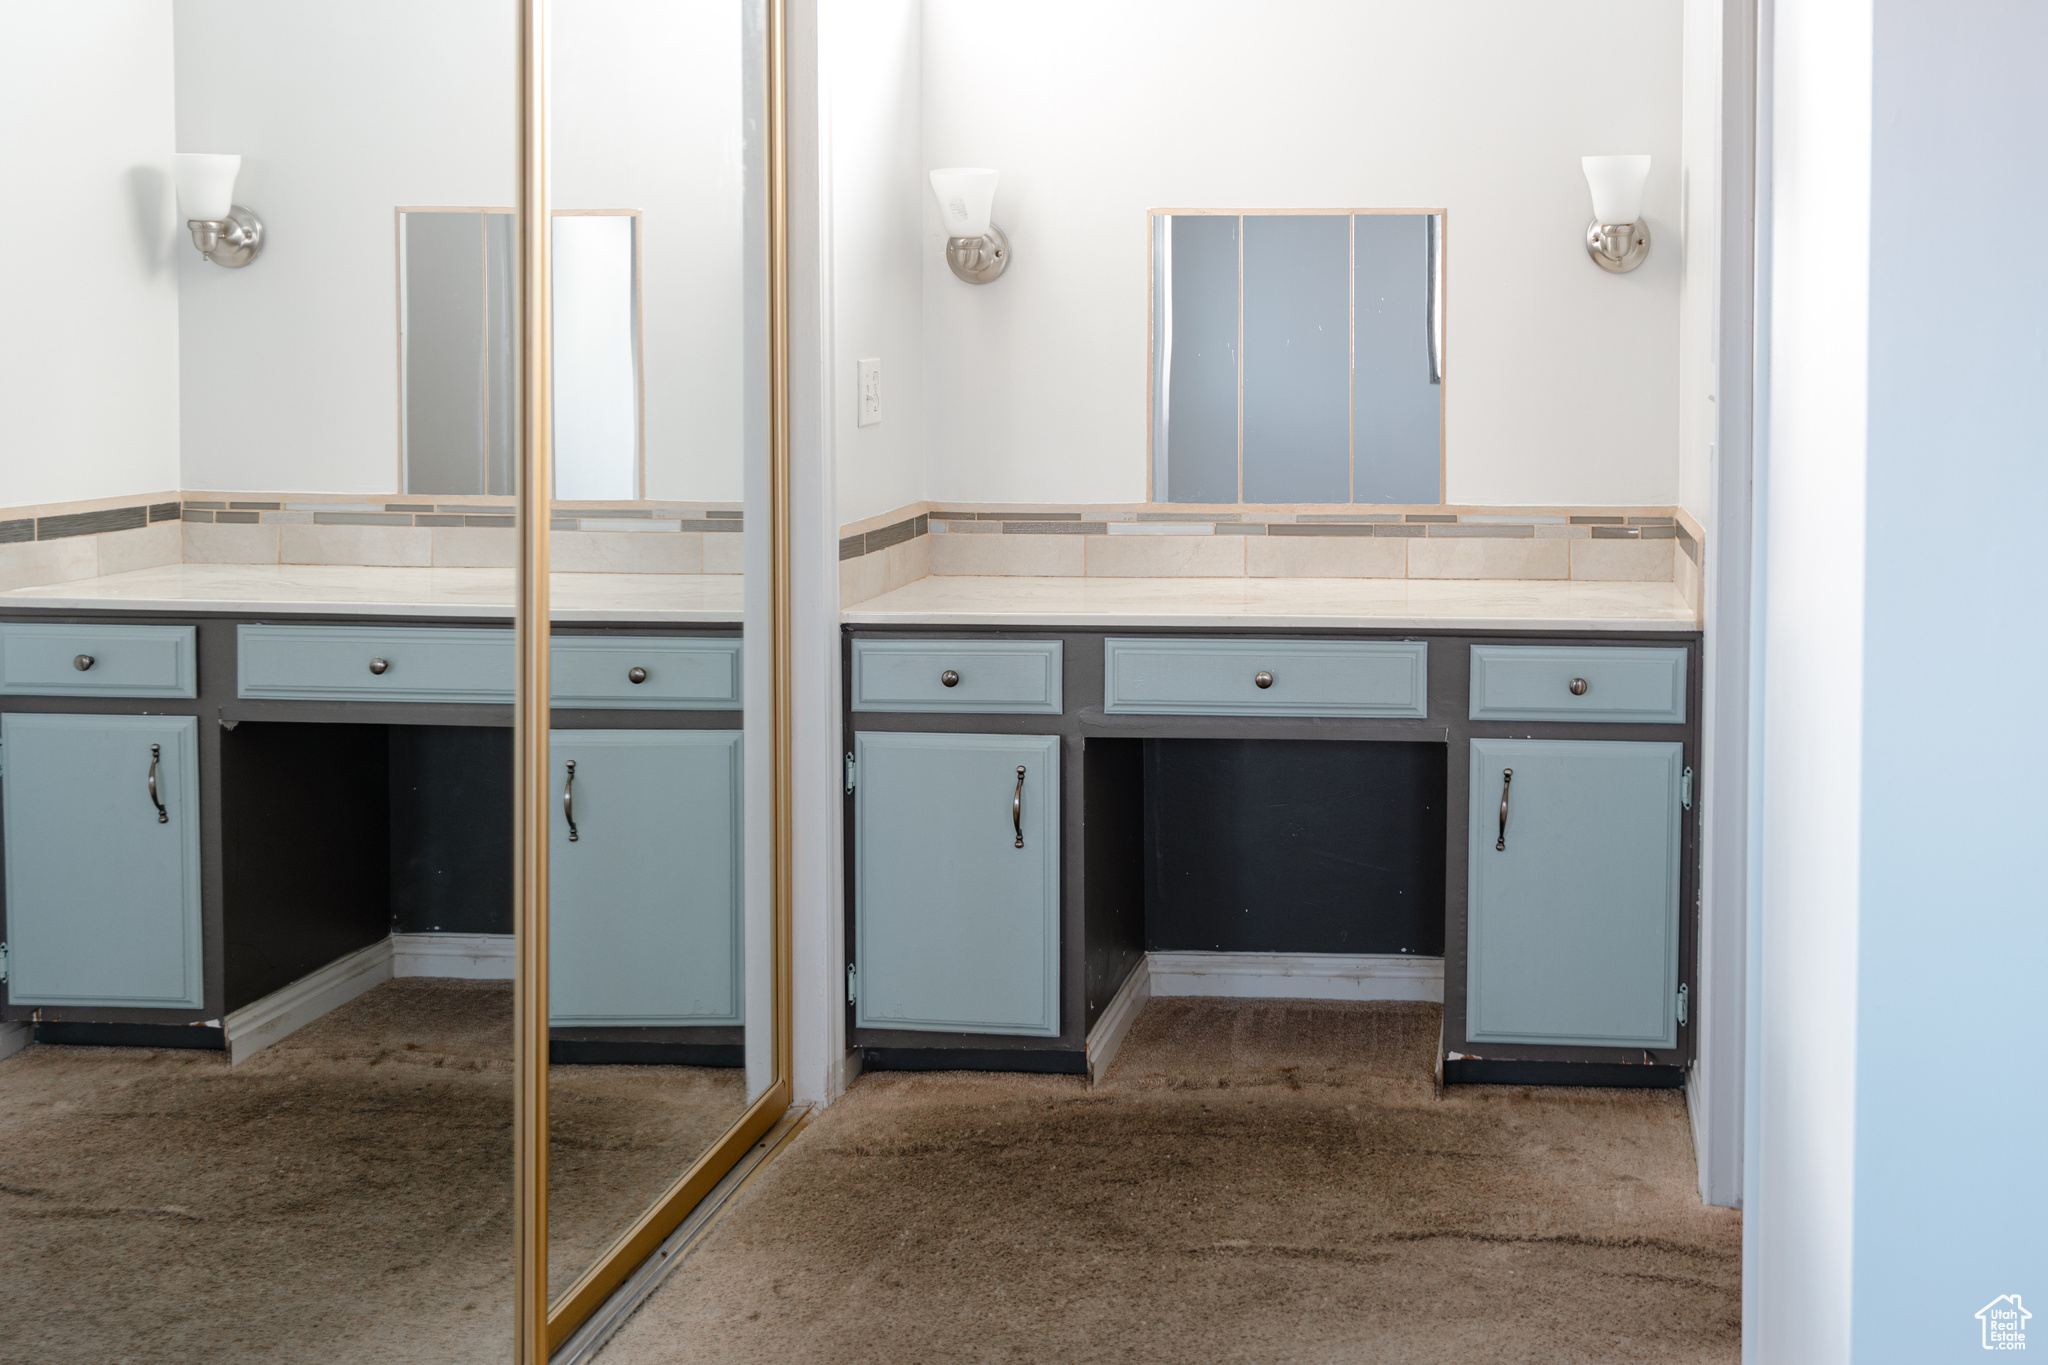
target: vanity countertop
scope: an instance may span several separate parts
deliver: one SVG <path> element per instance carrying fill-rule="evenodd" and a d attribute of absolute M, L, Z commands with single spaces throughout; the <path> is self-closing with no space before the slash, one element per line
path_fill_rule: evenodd
<path fill-rule="evenodd" d="M 511 569 L 199 564 L 176 564 L 0 593 L 0 610 L 259 613 L 511 618 L 516 584 Z M 739 623 L 742 613 L 742 579 L 739 575 L 558 573 L 551 578 L 551 618 L 560 623 Z"/>
<path fill-rule="evenodd" d="M 1696 613 L 1672 583 L 1492 580 L 1008 577 L 926 577 L 842 610 L 843 622 L 874 627 L 920 625 L 1112 628 L 1277 627 L 1375 628 L 1409 630 L 1656 631 L 1688 632 L 1698 629 Z"/>

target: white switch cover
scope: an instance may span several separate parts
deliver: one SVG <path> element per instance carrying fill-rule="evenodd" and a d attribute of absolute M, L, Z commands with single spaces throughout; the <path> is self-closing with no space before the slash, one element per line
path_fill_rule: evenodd
<path fill-rule="evenodd" d="M 858 382 L 859 400 L 857 426 L 865 427 L 878 424 L 882 419 L 881 376 L 881 362 L 879 358 L 858 360 Z"/>

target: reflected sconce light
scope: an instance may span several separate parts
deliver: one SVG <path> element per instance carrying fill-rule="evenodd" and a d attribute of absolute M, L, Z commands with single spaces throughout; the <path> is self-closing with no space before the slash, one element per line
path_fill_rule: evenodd
<path fill-rule="evenodd" d="M 1587 249 L 1594 262 L 1609 273 L 1626 273 L 1637 269 L 1649 255 L 1650 237 L 1641 212 L 1645 184 L 1652 160 L 1651 155 L 1617 155 L 1582 157 L 1583 170 L 1591 192 L 1594 216 L 1585 236 Z"/>
<path fill-rule="evenodd" d="M 983 285 L 1001 277 L 1010 262 L 1008 237 L 991 221 L 992 202 L 998 179 L 997 170 L 981 168 L 949 168 L 930 171 L 930 181 L 948 237 L 945 256 L 952 271 L 960 280 Z"/>
<path fill-rule="evenodd" d="M 264 243 L 264 227 L 254 214 L 231 201 L 242 158 L 238 155 L 177 153 L 174 161 L 177 195 L 195 246 L 206 260 L 225 268 L 242 268 L 261 254 Z"/>

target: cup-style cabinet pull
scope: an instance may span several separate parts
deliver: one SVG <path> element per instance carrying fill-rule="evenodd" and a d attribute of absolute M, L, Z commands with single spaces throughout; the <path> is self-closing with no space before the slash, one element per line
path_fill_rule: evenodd
<path fill-rule="evenodd" d="M 1509 816 L 1509 790 L 1513 774 L 1512 769 L 1503 769 L 1502 791 L 1499 812 L 1499 830 L 1496 845 L 1496 851 L 1505 851 L 1505 833 Z"/>
<path fill-rule="evenodd" d="M 160 745 L 152 743 L 150 747 L 151 757 L 146 784 L 149 797 L 157 812 L 158 823 L 164 824 L 168 823 L 167 811 L 159 793 L 158 777 L 160 765 Z"/>
<path fill-rule="evenodd" d="M 1261 671 L 1254 675 L 1254 684 L 1261 690 L 1272 688 L 1274 681 L 1274 675 L 1269 671 Z"/>
<path fill-rule="evenodd" d="M 960 680 L 960 675 L 956 670 L 948 669 L 941 672 L 940 679 L 942 685 L 948 688 L 956 687 Z"/>
<path fill-rule="evenodd" d="M 1020 849 L 1025 846 L 1021 823 L 1022 801 L 1026 771 L 1025 766 L 1019 765 L 1016 769 L 1016 785 L 1013 797 L 1013 822 L 1015 833 L 1015 847 Z"/>
<path fill-rule="evenodd" d="M 73 664 L 74 668 L 81 672 L 90 670 L 95 662 L 94 656 L 87 654 L 80 654 L 74 657 Z"/>
<path fill-rule="evenodd" d="M 629 683 L 636 685 L 644 683 L 648 676 L 647 670 L 643 667 L 636 666 L 629 669 L 627 675 Z"/>
<path fill-rule="evenodd" d="M 374 675 L 382 675 L 389 669 L 390 665 L 386 659 L 377 656 L 369 661 L 369 671 Z"/>
<path fill-rule="evenodd" d="M 567 773 L 562 798 L 562 804 L 569 831 L 568 838 L 570 842 L 579 842 L 579 832 L 574 813 L 573 798 L 573 785 L 575 778 L 576 760 L 568 760 L 566 764 Z"/>
<path fill-rule="evenodd" d="M 1573 696 L 1583 696 L 1588 690 L 1589 685 L 1586 679 L 1582 677 L 1573 677 L 1568 684 L 1568 689 Z"/>

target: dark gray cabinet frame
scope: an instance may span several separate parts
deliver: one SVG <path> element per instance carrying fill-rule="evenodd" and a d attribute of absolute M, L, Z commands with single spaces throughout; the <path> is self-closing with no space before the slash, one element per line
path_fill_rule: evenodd
<path fill-rule="evenodd" d="M 128 624 L 191 625 L 197 628 L 198 695 L 190 700 L 23 696 L 5 698 L 0 711 L 51 713 L 189 715 L 200 718 L 201 869 L 204 1005 L 198 1010 L 42 1007 L 42 1017 L 78 1023 L 189 1024 L 220 1018 L 245 1001 L 227 1002 L 227 919 L 243 908 L 226 904 L 222 733 L 245 721 L 373 725 L 511 727 L 510 705 L 244 700 L 237 696 L 237 625 L 258 622 L 333 626 L 510 628 L 504 617 L 394 616 L 386 614 L 10 611 L 0 614 L 8 622 L 95 625 Z M 551 713 L 553 729 L 741 729 L 743 719 L 738 711 L 677 711 L 562 708 Z M 635 623 L 564 623 L 553 628 L 554 636 L 631 634 L 738 638 L 738 625 Z M 26 1020 L 38 1015 L 36 1009 L 0 1003 L 0 1020 Z M 5 939 L 4 879 L 0 879 L 0 941 Z M 347 752 L 338 750 L 334 761 L 346 767 Z M 305 781 L 319 781 L 321 773 L 306 773 Z"/>
<path fill-rule="evenodd" d="M 1431 632 L 1353 629 L 1125 628 L 1087 630 L 845 626 L 842 630 L 842 720 L 845 752 L 856 730 L 1058 735 L 1062 740 L 1061 1033 L 1052 1039 L 856 1028 L 848 1006 L 847 1037 L 852 1048 L 889 1050 L 895 1064 L 921 1065 L 907 1057 L 922 1050 L 936 1067 L 1080 1071 L 1088 1029 L 1130 969 L 1090 985 L 1090 870 L 1086 805 L 1089 740 L 1183 738 L 1432 742 L 1447 745 L 1443 1051 L 1491 1060 L 1686 1065 L 1695 1056 L 1693 1022 L 1681 1025 L 1675 1050 L 1469 1043 L 1466 1028 L 1467 813 L 1469 806 L 1469 740 L 1478 737 L 1679 741 L 1695 778 L 1692 805 L 1682 813 L 1679 983 L 1696 982 L 1700 785 L 1701 635 L 1690 631 L 1503 631 Z M 1109 637 L 1418 640 L 1428 643 L 1428 714 L 1425 719 L 1275 718 L 1106 715 L 1103 710 L 1104 640 Z M 1514 644 L 1683 647 L 1687 653 L 1685 725 L 1473 721 L 1468 718 L 1471 645 Z M 852 712 L 850 688 L 852 640 L 1056 639 L 1064 642 L 1064 710 L 1060 716 Z M 856 852 L 851 797 L 844 806 L 846 943 L 852 946 Z M 1105 871 L 1098 865 L 1091 878 L 1101 885 Z"/>

